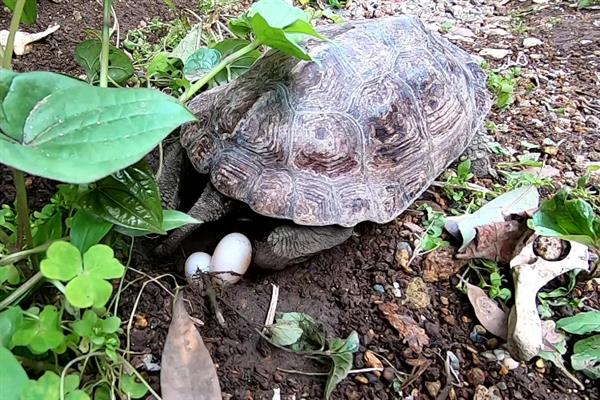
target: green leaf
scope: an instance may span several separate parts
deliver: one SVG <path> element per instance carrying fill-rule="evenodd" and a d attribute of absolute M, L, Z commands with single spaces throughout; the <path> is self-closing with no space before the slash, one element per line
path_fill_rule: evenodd
<path fill-rule="evenodd" d="M 147 68 L 147 74 L 149 78 L 154 77 L 158 77 L 165 76 L 169 78 L 173 79 L 181 75 L 181 69 L 183 66 L 182 60 L 173 56 L 168 53 L 160 53 L 153 57 Z"/>
<path fill-rule="evenodd" d="M 66 285 L 65 294 L 69 303 L 78 308 L 85 308 L 92 307 L 99 308 L 104 306 L 108 301 L 112 293 L 112 285 L 105 280 L 110 279 L 114 279 L 122 277 L 125 271 L 123 266 L 114 256 L 114 252 L 109 246 L 98 244 L 90 248 L 83 256 L 83 271 Z"/>
<path fill-rule="evenodd" d="M 578 242 L 600 250 L 600 218 L 595 214 L 593 209 L 586 201 L 579 199 L 567 199 L 568 195 L 567 191 L 561 190 L 551 199 L 545 200 L 529 222 L 530 228 L 535 230 L 539 235 L 557 237 Z"/>
<path fill-rule="evenodd" d="M 75 59 L 77 63 L 83 67 L 90 83 L 98 83 L 100 76 L 100 56 L 102 45 L 102 41 L 95 39 L 82 41 L 75 49 Z M 131 61 L 124 51 L 111 45 L 109 48 L 108 71 L 109 79 L 120 85 L 126 82 L 134 73 L 134 69 Z"/>
<path fill-rule="evenodd" d="M 146 386 L 142 383 L 137 381 L 135 375 L 122 375 L 119 381 L 119 388 L 126 394 L 132 398 L 135 399 L 143 397 L 147 392 Z"/>
<path fill-rule="evenodd" d="M 72 327 L 75 333 L 82 337 L 86 337 L 90 338 L 93 334 L 98 321 L 98 317 L 96 313 L 90 310 L 86 310 L 80 320 L 73 322 Z"/>
<path fill-rule="evenodd" d="M 9 350 L 1 346 L 0 347 L 0 399 L 5 400 L 19 400 L 23 389 L 27 386 L 28 380 L 27 374 L 19 362 Z"/>
<path fill-rule="evenodd" d="M 253 4 L 248 13 L 249 25 L 260 43 L 281 51 L 298 58 L 305 60 L 311 60 L 311 57 L 298 43 L 308 36 L 316 37 L 322 39 L 326 39 L 319 34 L 309 22 L 309 16 L 301 10 L 292 6 L 283 0 L 261 0 Z"/>
<path fill-rule="evenodd" d="M 23 10 L 21 18 L 21 22 L 28 24 L 32 24 L 36 23 L 37 19 L 37 0 L 26 0 Z M 8 8 L 13 12 L 15 8 L 17 0 L 4 0 L 4 5 Z"/>
<path fill-rule="evenodd" d="M 11 307 L 7 309 L 0 313 L 0 347 L 10 348 L 11 340 L 14 333 L 19 327 L 23 320 L 23 313 L 20 307 Z"/>
<path fill-rule="evenodd" d="M 294 343 L 289 347 L 294 351 L 301 352 L 322 350 L 325 345 L 325 333 L 322 324 L 317 321 L 311 316 L 307 314 L 298 312 L 290 312 L 288 313 L 282 313 L 277 315 L 277 324 L 294 324 L 302 330 L 302 336 Z"/>
<path fill-rule="evenodd" d="M 45 278 L 54 280 L 67 281 L 78 275 L 82 270 L 81 255 L 78 249 L 73 244 L 66 242 L 60 241 L 51 244 L 47 251 L 46 257 L 40 264 L 40 271 Z"/>
<path fill-rule="evenodd" d="M 336 386 L 344 379 L 345 379 L 352 368 L 353 362 L 353 353 L 357 351 L 359 347 L 359 343 L 358 334 L 353 330 L 346 340 L 344 340 L 337 338 L 329 341 L 329 352 L 332 352 L 329 356 L 332 362 L 330 374 L 327 380 L 325 391 L 325 398 L 329 399 Z"/>
<path fill-rule="evenodd" d="M 171 230 L 190 224 L 201 224 L 202 222 L 192 217 L 185 213 L 175 210 L 163 210 L 163 215 L 162 230 L 167 231 Z"/>
<path fill-rule="evenodd" d="M 197 50 L 184 62 L 184 67 L 183 72 L 185 77 L 191 82 L 197 81 L 214 68 L 221 61 L 221 53 L 214 49 L 204 47 Z"/>
<path fill-rule="evenodd" d="M 183 62 L 187 60 L 192 54 L 202 47 L 202 23 L 198 23 L 192 27 L 186 35 L 178 44 L 172 51 L 170 54 L 171 57 L 177 58 Z"/>
<path fill-rule="evenodd" d="M 94 87 L 75 79 L 48 72 L 16 73 L 0 69 L 0 162 L 28 173 L 56 180 L 73 183 L 88 183 L 104 177 L 138 161 L 179 125 L 194 120 L 194 116 L 174 98 L 150 89 L 126 89 Z"/>
<path fill-rule="evenodd" d="M 0 266 L 0 285 L 7 281 L 11 285 L 17 285 L 20 281 L 20 276 L 19 271 L 14 265 L 10 264 L 5 266 Z"/>
<path fill-rule="evenodd" d="M 121 323 L 121 319 L 115 316 L 111 316 L 103 320 L 101 320 L 101 327 L 103 332 L 107 334 L 110 334 L 115 333 L 119 330 Z"/>
<path fill-rule="evenodd" d="M 253 50 L 230 64 L 223 70 L 219 72 L 211 82 L 212 87 L 227 83 L 237 78 L 247 71 L 262 54 L 259 50 Z M 212 48 L 220 52 L 222 59 L 250 44 L 250 41 L 238 39 L 226 39 L 212 46 Z"/>
<path fill-rule="evenodd" d="M 60 315 L 56 307 L 47 304 L 39 315 L 39 319 L 32 319 L 23 321 L 20 326 L 13 335 L 11 343 L 15 346 L 27 346 L 33 354 L 42 354 L 50 350 L 55 349 L 62 345 L 65 339 L 64 335 L 60 326 Z"/>
<path fill-rule="evenodd" d="M 600 311 L 590 311 L 586 312 L 582 312 L 570 317 L 563 318 L 557 321 L 556 326 L 565 331 L 574 334 L 582 335 L 594 332 L 600 332 Z"/>
<path fill-rule="evenodd" d="M 282 346 L 288 346 L 293 344 L 297 342 L 301 337 L 303 333 L 302 329 L 297 322 L 293 321 L 282 321 L 267 327 L 270 334 L 272 342 L 277 345 Z"/>
<path fill-rule="evenodd" d="M 234 35 L 239 36 L 237 37 L 245 38 L 249 35 L 252 30 L 249 19 L 247 14 L 243 14 L 236 18 L 230 19 L 228 22 L 228 27 Z"/>
<path fill-rule="evenodd" d="M 60 397 L 60 383 L 61 379 L 54 371 L 47 371 L 37 380 L 31 380 L 22 394 L 20 400 L 58 400 Z M 79 376 L 76 374 L 70 374 L 65 377 L 64 385 L 65 399 L 68 400 L 88 400 L 89 396 L 84 392 L 77 389 L 79 386 Z"/>
<path fill-rule="evenodd" d="M 70 242 L 77 247 L 81 253 L 84 253 L 92 246 L 99 243 L 110 230 L 114 224 L 97 217 L 91 213 L 82 209 L 79 209 L 71 220 L 70 235 Z"/>
<path fill-rule="evenodd" d="M 94 188 L 82 198 L 83 207 L 106 221 L 129 229 L 146 230 L 151 232 L 164 234 L 165 232 L 162 227 L 163 217 L 161 202 L 158 186 L 153 176 L 148 169 L 145 163 L 139 163 L 124 170 L 118 172 L 97 182 Z"/>
<path fill-rule="evenodd" d="M 63 229 L 63 217 L 61 212 L 57 209 L 56 209 L 51 216 L 44 221 L 41 225 L 37 226 L 36 230 L 33 236 L 33 242 L 34 246 L 38 246 L 43 244 L 47 242 L 47 241 L 59 239 L 63 237 L 64 230 Z"/>
<path fill-rule="evenodd" d="M 573 349 L 574 353 L 571 357 L 571 364 L 573 369 L 582 371 L 584 374 L 593 379 L 600 379 L 600 335 L 595 335 L 576 342 Z"/>

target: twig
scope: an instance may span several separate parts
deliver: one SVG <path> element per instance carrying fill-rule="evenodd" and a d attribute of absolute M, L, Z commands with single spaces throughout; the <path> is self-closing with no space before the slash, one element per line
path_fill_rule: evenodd
<path fill-rule="evenodd" d="M 227 325 L 222 312 L 218 304 L 214 287 L 210 278 L 206 279 L 207 285 L 207 295 L 212 308 L 218 323 L 222 328 L 226 328 Z"/>
<path fill-rule="evenodd" d="M 323 372 L 308 372 L 296 370 L 291 370 L 280 368 L 275 368 L 279 371 L 286 373 L 303 375 L 312 376 L 327 376 L 331 373 Z M 350 370 L 347 374 L 355 374 L 371 372 L 382 372 L 384 368 L 361 368 L 363 369 Z"/>
<path fill-rule="evenodd" d="M 9 306 L 20 297 L 37 284 L 43 279 L 42 273 L 38 271 L 37 273 L 30 278 L 9 295 L 0 302 L 0 311 Z"/>
<path fill-rule="evenodd" d="M 279 294 L 279 286 L 272 284 L 272 294 L 270 304 L 265 321 L 265 328 L 263 328 L 263 333 L 266 332 L 266 327 L 273 324 L 274 322 L 277 305 Z"/>

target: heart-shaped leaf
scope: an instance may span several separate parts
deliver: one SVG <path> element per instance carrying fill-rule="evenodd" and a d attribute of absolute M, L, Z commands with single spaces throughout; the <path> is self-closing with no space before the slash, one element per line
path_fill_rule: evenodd
<path fill-rule="evenodd" d="M 186 78 L 191 82 L 201 79 L 204 75 L 212 70 L 221 60 L 221 53 L 217 50 L 205 47 L 197 50 L 184 62 L 184 67 L 183 71 Z"/>
<path fill-rule="evenodd" d="M 66 285 L 65 293 L 68 300 L 73 306 L 80 308 L 87 308 L 92 306 L 96 308 L 103 307 L 108 301 L 112 293 L 112 285 L 106 280 L 119 278 L 123 275 L 125 270 L 123 266 L 114 256 L 114 252 L 109 246 L 103 245 L 94 245 L 83 255 L 83 271 Z"/>
<path fill-rule="evenodd" d="M 35 400 L 58 399 L 60 398 L 60 389 L 61 379 L 54 371 L 47 371 L 37 380 L 31 380 L 23 392 L 21 399 L 24 400 Z M 65 394 L 65 400 L 88 400 L 89 396 L 84 392 L 78 389 L 80 381 L 78 374 L 70 374 L 65 377 L 63 390 Z"/>
<path fill-rule="evenodd" d="M 54 243 L 48 248 L 45 259 L 40 264 L 40 268 L 42 275 L 48 279 L 64 281 L 68 281 L 78 275 L 82 271 L 81 255 L 79 250 L 70 243 L 66 242 L 60 241 Z"/>
<path fill-rule="evenodd" d="M 94 87 L 72 78 L 49 72 L 16 73 L 0 69 L 0 162 L 29 173 L 56 180 L 73 183 L 88 183 L 104 177 L 138 161 L 179 125 L 193 120 L 194 116 L 174 98 L 150 89 L 128 89 Z"/>
<path fill-rule="evenodd" d="M 39 315 L 39 319 L 31 319 L 23 321 L 21 325 L 14 333 L 12 339 L 12 345 L 17 346 L 27 346 L 33 354 L 41 354 L 53 349 L 55 349 L 62 345 L 65 339 L 64 335 L 60 326 L 60 315 L 56 307 L 50 305 L 46 305 Z"/>
<path fill-rule="evenodd" d="M 125 228 L 164 234 L 166 230 L 162 229 L 163 214 L 158 186 L 153 176 L 148 169 L 145 163 L 141 162 L 101 180 L 96 183 L 93 189 L 82 198 L 84 208 L 106 221 Z"/>
<path fill-rule="evenodd" d="M 75 59 L 77 63 L 83 67 L 90 83 L 95 83 L 99 81 L 100 73 L 100 57 L 102 45 L 102 41 L 95 39 L 82 41 L 75 49 Z M 134 69 L 131 61 L 124 51 L 111 45 L 109 48 L 108 71 L 109 78 L 117 84 L 124 84 L 134 73 Z"/>

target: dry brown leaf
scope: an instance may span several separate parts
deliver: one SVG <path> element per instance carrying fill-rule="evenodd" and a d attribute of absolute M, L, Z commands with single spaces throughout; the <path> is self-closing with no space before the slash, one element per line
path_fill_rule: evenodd
<path fill-rule="evenodd" d="M 476 227 L 476 234 L 475 238 L 466 248 L 463 253 L 457 253 L 456 258 L 465 259 L 481 258 L 504 263 L 509 263 L 513 256 L 521 250 L 531 232 L 528 228 L 525 220 L 520 221 L 516 220 L 510 220 L 503 222 L 493 223 Z"/>
<path fill-rule="evenodd" d="M 498 306 L 496 302 L 489 298 L 485 292 L 480 288 L 474 285 L 465 282 L 468 297 L 474 309 L 476 315 L 479 321 L 484 328 L 493 334 L 503 339 L 507 339 L 508 319 L 508 315 Z"/>
<path fill-rule="evenodd" d="M 364 352 L 364 357 L 365 365 L 370 368 L 374 368 L 383 369 L 383 365 L 381 361 L 372 351 L 368 350 Z M 381 375 L 380 371 L 373 371 L 374 375 L 378 377 Z"/>
<path fill-rule="evenodd" d="M 179 295 L 175 300 L 172 319 L 166 340 L 162 356 L 160 381 L 163 400 L 221 400 L 222 396 L 216 369 L 209 353 L 205 346 L 201 337 L 185 308 L 183 297 Z"/>
<path fill-rule="evenodd" d="M 391 325 L 397 330 L 403 340 L 403 342 L 408 344 L 411 349 L 416 353 L 421 353 L 423 346 L 429 345 L 429 338 L 424 329 L 418 326 L 416 321 L 408 316 L 398 314 L 399 310 L 399 305 L 392 303 L 384 303 L 379 305 L 379 309 L 383 314 Z"/>
<path fill-rule="evenodd" d="M 447 280 L 458 272 L 467 264 L 467 261 L 455 258 L 456 248 L 451 246 L 441 249 L 439 249 L 431 252 L 426 255 L 423 261 L 422 277 L 425 282 L 430 283 L 436 282 L 440 280 Z"/>
<path fill-rule="evenodd" d="M 60 26 L 58 25 L 53 25 L 44 31 L 37 33 L 30 33 L 18 31 L 16 32 L 14 42 L 14 51 L 15 55 L 21 55 L 29 53 L 31 50 L 31 43 L 40 40 L 58 30 Z M 5 49 L 8 39 L 9 31 L 3 29 L 0 33 L 0 45 Z"/>

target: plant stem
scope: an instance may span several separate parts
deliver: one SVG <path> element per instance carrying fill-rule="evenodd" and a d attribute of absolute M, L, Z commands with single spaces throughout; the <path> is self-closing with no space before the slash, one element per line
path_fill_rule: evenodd
<path fill-rule="evenodd" d="M 57 239 L 58 240 L 49 241 L 37 247 L 25 250 L 15 253 L 9 255 L 3 258 L 0 258 L 0 266 L 12 264 L 23 259 L 28 257 L 28 256 L 44 252 L 49 248 L 52 243 L 63 240 L 68 240 L 68 237 Z"/>
<path fill-rule="evenodd" d="M 26 187 L 24 175 L 21 171 L 14 169 L 13 171 L 14 183 L 16 194 L 16 205 L 18 222 L 17 231 L 17 248 L 21 250 L 23 247 L 23 238 L 25 238 L 27 248 L 31 249 L 33 246 L 33 242 L 30 224 L 29 223 L 29 212 Z"/>
<path fill-rule="evenodd" d="M 190 86 L 191 87 L 181 95 L 179 99 L 181 103 L 187 102 L 197 92 L 226 67 L 245 55 L 259 47 L 262 43 L 259 41 L 254 41 L 246 46 L 224 58 L 221 62 L 199 80 Z"/>
<path fill-rule="evenodd" d="M 112 0 L 103 0 L 103 15 L 102 38 L 102 44 L 100 58 L 100 87 L 106 88 L 108 85 L 108 68 L 109 54 L 110 36 L 110 32 L 111 6 Z"/>
<path fill-rule="evenodd" d="M 14 47 L 14 42 L 21 18 L 23 10 L 26 0 L 17 0 L 15 6 L 10 25 L 9 32 L 6 45 L 3 56 L 2 63 L 2 67 L 6 69 L 12 69 L 12 59 Z"/>
<path fill-rule="evenodd" d="M 23 295 L 37 284 L 43 279 L 41 272 L 38 272 L 30 278 L 4 299 L 0 303 L 0 311 L 8 307 L 15 301 Z"/>
<path fill-rule="evenodd" d="M 133 374 L 145 385 L 148 390 L 157 400 L 161 400 L 161 398 L 148 383 L 138 371 L 123 357 L 119 355 L 119 357 L 125 366 L 129 369 L 130 369 Z"/>

